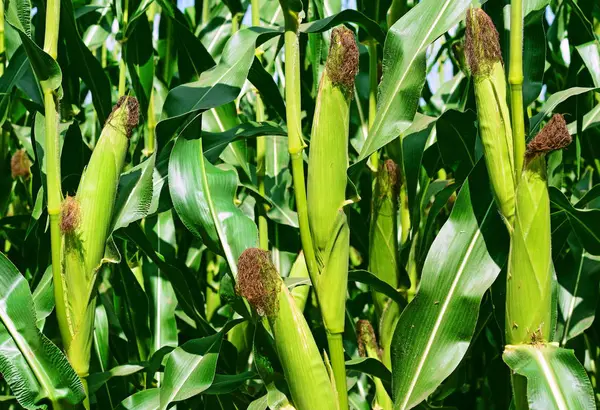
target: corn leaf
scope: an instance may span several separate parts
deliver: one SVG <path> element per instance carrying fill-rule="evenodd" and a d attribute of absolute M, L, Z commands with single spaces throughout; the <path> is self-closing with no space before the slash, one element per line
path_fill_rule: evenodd
<path fill-rule="evenodd" d="M 123 400 L 120 405 L 125 409 L 130 410 L 157 410 L 160 405 L 160 388 L 152 388 L 154 389 L 143 390 L 136 393 Z"/>
<path fill-rule="evenodd" d="M 581 245 L 575 237 L 571 236 L 568 241 L 570 252 L 566 254 L 555 262 L 558 281 L 558 310 L 559 320 L 556 334 L 562 347 L 570 340 L 582 333 L 591 326 L 594 320 L 598 297 L 597 289 L 600 282 L 600 257 L 593 256 L 583 250 Z"/>
<path fill-rule="evenodd" d="M 176 142 L 172 152 L 169 164 L 169 186 L 174 207 L 183 222 L 191 232 L 200 237 L 211 250 L 224 256 L 233 274 L 237 276 L 237 259 L 245 249 L 256 246 L 258 239 L 258 231 L 254 222 L 245 215 L 233 202 L 236 192 L 238 181 L 237 173 L 231 169 L 226 170 L 214 166 L 207 161 L 202 153 L 202 139 L 187 139 L 181 136 Z"/>
<path fill-rule="evenodd" d="M 540 128 L 541 125 L 544 120 L 558 105 L 571 97 L 595 90 L 593 87 L 574 87 L 557 92 L 548 98 L 537 114 L 530 119 L 530 135 L 535 135 Z"/>
<path fill-rule="evenodd" d="M 586 251 L 593 255 L 600 255 L 600 209 L 585 209 L 575 208 L 561 191 L 554 187 L 549 187 L 549 194 L 552 207 L 557 209 L 560 214 L 568 221 L 571 227 Z M 553 215 L 556 221 L 558 216 L 556 211 Z"/>
<path fill-rule="evenodd" d="M 564 349 L 551 344 L 538 346 L 532 345 L 507 345 L 503 354 L 503 359 L 515 373 L 525 376 L 527 380 L 527 399 L 531 410 L 540 410 L 597 409 L 591 385 L 586 372 L 575 356 L 572 350 Z"/>
<path fill-rule="evenodd" d="M 392 380 L 395 409 L 405 410 L 415 407 L 431 393 L 449 376 L 459 363 L 466 351 L 475 330 L 479 306 L 484 293 L 493 283 L 506 259 L 508 240 L 490 193 L 485 168 L 481 160 L 461 190 L 450 216 L 432 245 L 424 265 L 419 290 L 415 298 L 402 312 L 395 330 L 392 343 Z"/>
<path fill-rule="evenodd" d="M 3 325 L 0 330 L 0 370 L 20 404 L 27 409 L 46 408 L 44 402 L 76 404 L 83 400 L 84 394 L 81 382 L 64 355 L 37 327 L 37 321 L 33 298 L 26 280 L 4 254 L 0 254 L 0 297 L 2 301 L 0 308 L 0 319 Z"/>
<path fill-rule="evenodd" d="M 216 334 L 203 338 L 188 341 L 173 351 L 170 355 L 165 366 L 164 378 L 160 390 L 160 409 L 165 410 L 170 403 L 187 399 L 203 392 L 211 386 L 215 377 L 217 364 L 222 342 L 225 334 L 242 320 L 231 321 Z"/>
<path fill-rule="evenodd" d="M 31 5 L 29 0 L 24 0 L 14 1 L 7 1 L 5 15 L 6 20 L 18 33 L 28 57 L 31 66 L 38 80 L 41 84 L 43 88 L 54 90 L 61 86 L 62 72 L 57 62 L 48 54 L 42 50 L 32 38 L 31 28 L 30 27 Z"/>
<path fill-rule="evenodd" d="M 419 3 L 392 26 L 387 34 L 383 54 L 383 68 L 382 81 L 379 87 L 379 96 L 377 106 L 377 113 L 366 141 L 360 153 L 359 160 L 366 158 L 371 154 L 405 132 L 411 124 L 417 109 L 419 97 L 425 81 L 426 69 L 425 53 L 428 46 L 462 19 L 472 0 L 426 0 Z"/>

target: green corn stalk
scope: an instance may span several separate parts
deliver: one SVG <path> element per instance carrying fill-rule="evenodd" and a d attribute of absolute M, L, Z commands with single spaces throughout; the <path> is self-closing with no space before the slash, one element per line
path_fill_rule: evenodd
<path fill-rule="evenodd" d="M 465 47 L 472 76 L 473 76 L 479 127 L 485 158 L 493 193 L 500 212 L 510 232 L 511 232 L 514 218 L 515 188 L 516 181 L 513 141 L 509 112 L 506 100 L 506 81 L 497 31 L 488 15 L 482 9 L 472 9 L 467 12 L 466 35 Z"/>
<path fill-rule="evenodd" d="M 359 352 L 362 357 L 367 357 L 382 361 L 381 353 L 372 325 L 368 320 L 359 320 L 356 325 L 357 331 L 357 337 L 359 345 Z M 372 408 L 380 410 L 391 410 L 393 407 L 393 403 L 380 378 L 372 377 L 375 385 L 375 399 Z"/>
<path fill-rule="evenodd" d="M 250 302 L 259 315 L 267 318 L 275 340 L 275 347 L 287 381 L 294 405 L 299 410 L 312 410 L 316 409 L 331 410 L 339 409 L 334 387 L 330 380 L 324 363 L 302 312 L 297 306 L 293 297 L 283 282 L 271 261 L 269 252 L 254 247 L 244 251 L 238 261 L 238 273 L 236 291 Z"/>
<path fill-rule="evenodd" d="M 527 146 L 524 168 L 516 192 L 516 207 L 514 229 L 512 236 L 507 280 L 506 319 L 506 343 L 511 345 L 526 344 L 533 344 L 550 341 L 552 329 L 552 289 L 553 271 L 551 246 L 550 206 L 547 182 L 545 154 L 553 150 L 560 149 L 568 145 L 572 141 L 564 119 L 561 115 L 555 115 L 536 137 Z M 513 384 L 516 404 L 518 409 L 527 409 L 526 385 L 523 377 L 514 375 Z"/>
<path fill-rule="evenodd" d="M 354 79 L 358 70 L 358 49 L 353 32 L 344 27 L 333 29 L 327 62 L 320 84 L 312 127 L 308 174 L 308 215 L 313 244 L 318 264 L 319 273 L 311 278 L 316 289 L 322 315 L 328 338 L 329 351 L 341 408 L 348 408 L 347 400 L 344 353 L 342 342 L 342 334 L 344 330 L 349 251 L 349 230 L 344 211 L 348 158 L 347 146 L 349 129 L 350 103 L 354 85 Z"/>
<path fill-rule="evenodd" d="M 399 275 L 397 262 L 398 246 L 398 224 L 399 184 L 400 180 L 397 166 L 393 160 L 386 160 L 380 167 L 377 175 L 372 203 L 369 246 L 369 271 L 394 288 L 399 288 Z M 375 307 L 378 317 L 380 317 L 389 298 L 381 293 L 373 291 L 372 294 Z"/>
<path fill-rule="evenodd" d="M 81 180 L 76 197 L 66 197 L 62 204 L 60 225 L 62 236 L 62 261 L 61 280 L 62 294 L 56 294 L 65 307 L 65 312 L 57 312 L 60 331 L 67 355 L 72 366 L 84 382 L 88 375 L 95 306 L 95 281 L 97 272 L 102 262 L 106 242 L 111 224 L 112 213 L 120 174 L 125 161 L 131 130 L 138 124 L 138 104 L 134 97 L 121 97 L 107 121 Z"/>

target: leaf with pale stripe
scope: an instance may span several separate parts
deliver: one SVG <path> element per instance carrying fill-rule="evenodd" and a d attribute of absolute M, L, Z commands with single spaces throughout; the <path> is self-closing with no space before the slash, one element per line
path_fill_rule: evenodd
<path fill-rule="evenodd" d="M 486 170 L 481 160 L 461 189 L 449 219 L 444 225 L 432 245 L 424 264 L 419 290 L 415 298 L 404 310 L 399 319 L 392 342 L 392 381 L 395 409 L 402 410 L 413 408 L 428 397 L 455 369 L 466 352 L 475 330 L 479 308 L 483 295 L 496 278 L 506 260 L 508 239 L 490 193 Z"/>
<path fill-rule="evenodd" d="M 558 410 L 581 409 L 591 410 L 596 408 L 593 390 L 585 370 L 575 356 L 573 350 L 560 348 L 553 344 L 546 345 L 507 345 L 503 354 L 503 359 L 514 372 L 527 378 L 527 396 L 530 410 Z"/>

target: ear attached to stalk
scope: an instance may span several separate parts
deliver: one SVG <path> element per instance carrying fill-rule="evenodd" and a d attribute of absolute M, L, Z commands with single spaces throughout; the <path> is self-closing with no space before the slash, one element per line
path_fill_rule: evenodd
<path fill-rule="evenodd" d="M 337 404 L 333 387 L 317 346 L 302 312 L 297 306 L 293 297 L 283 282 L 271 261 L 268 251 L 254 248 L 244 250 L 239 259 L 236 291 L 250 302 L 261 316 L 267 316 L 274 338 L 276 351 L 283 368 L 295 408 L 299 410 L 311 410 L 316 409 L 337 410 Z"/>
<path fill-rule="evenodd" d="M 506 290 L 506 299 L 505 332 L 507 345 L 531 344 L 535 345 L 544 344 L 552 340 L 554 327 L 552 322 L 553 298 L 553 273 L 551 239 L 550 202 L 547 183 L 545 154 L 554 150 L 564 148 L 572 141 L 562 115 L 555 115 L 528 145 L 523 168 L 516 192 L 514 228 L 511 238 Z M 526 382 L 523 377 L 513 374 L 512 378 L 514 398 L 517 408 L 527 408 Z"/>
<path fill-rule="evenodd" d="M 477 118 L 485 159 L 493 194 L 500 212 L 509 231 L 513 230 L 513 225 L 515 201 L 515 191 L 517 175 L 521 170 L 515 170 L 514 147 L 510 116 L 506 96 L 506 82 L 499 41 L 498 33 L 491 19 L 483 10 L 471 8 L 467 12 L 465 48 L 474 86 L 477 109 Z"/>

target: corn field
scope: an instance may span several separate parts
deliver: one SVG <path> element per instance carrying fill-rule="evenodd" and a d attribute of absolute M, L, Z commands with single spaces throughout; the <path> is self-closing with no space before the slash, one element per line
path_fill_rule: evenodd
<path fill-rule="evenodd" d="M 197 410 L 406 410 L 410 409 L 543 410 L 592 410 L 599 404 L 600 316 L 600 147 L 600 0 L 0 0 L 0 409 Z"/>

